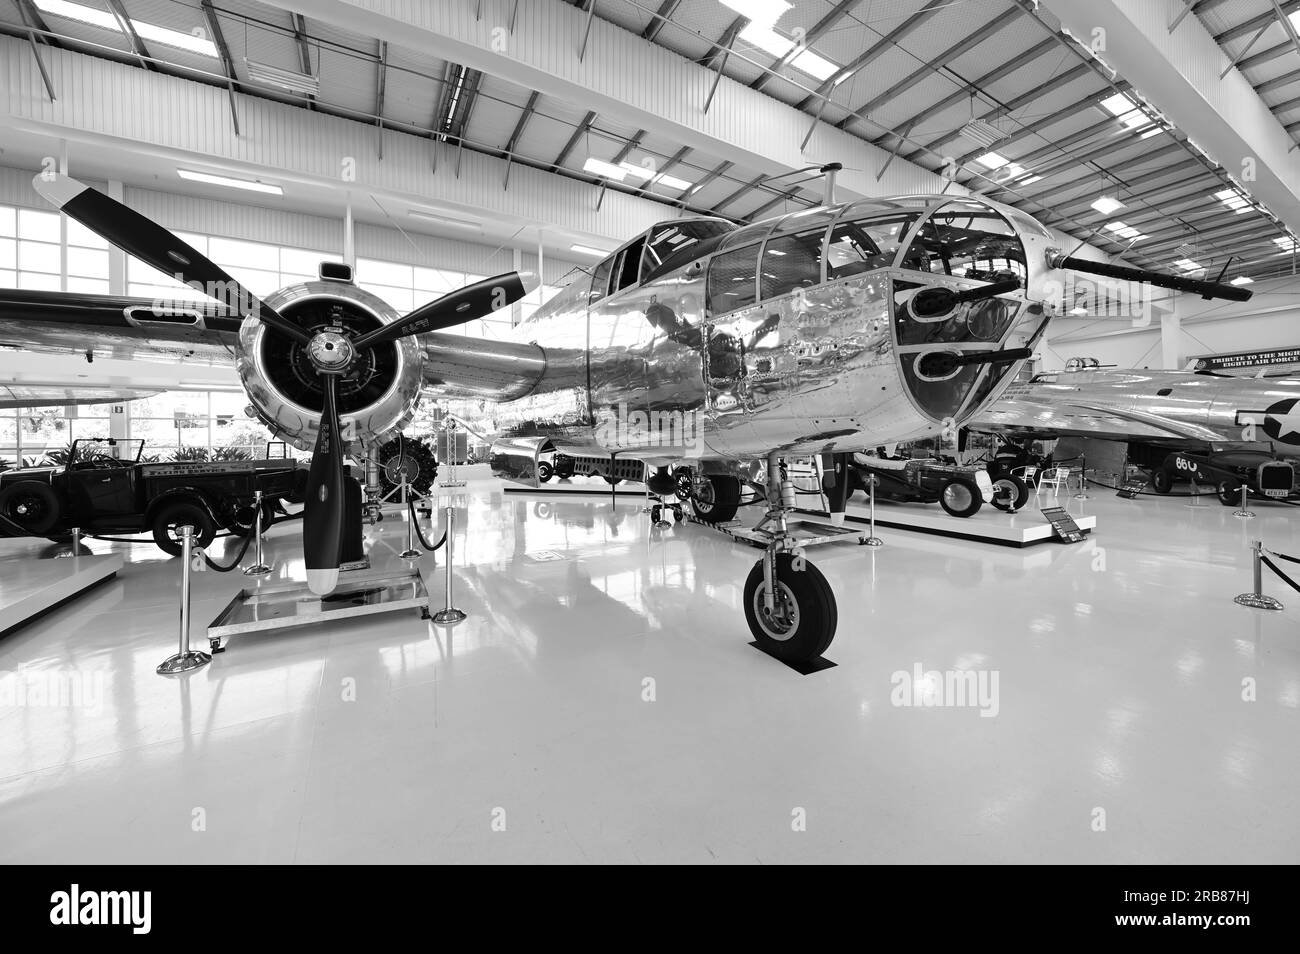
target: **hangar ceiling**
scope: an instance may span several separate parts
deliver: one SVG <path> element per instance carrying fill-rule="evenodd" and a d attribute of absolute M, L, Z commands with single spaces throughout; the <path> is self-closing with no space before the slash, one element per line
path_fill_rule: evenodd
<path fill-rule="evenodd" d="M 885 151 L 878 168 L 862 169 L 875 155 L 806 155 L 810 163 L 839 160 L 872 180 L 894 163 L 953 173 L 960 186 L 1021 208 L 1062 231 L 1137 265 L 1187 273 L 1260 278 L 1295 272 L 1295 236 L 1162 114 L 1030 0 L 731 0 L 566 0 L 578 10 L 572 44 L 584 56 L 595 20 L 609 23 L 806 114 L 810 133 L 820 121 Z M 372 124 L 379 153 L 390 130 L 456 145 L 458 163 L 478 152 L 506 160 L 506 188 L 511 164 L 517 163 L 663 202 L 670 207 L 748 220 L 819 203 L 821 182 L 797 175 L 775 176 L 736 157 L 689 146 L 619 115 L 530 89 L 487 72 L 374 38 L 276 3 L 225 0 L 0 0 L 0 32 L 27 39 L 36 53 L 49 44 Z M 1241 71 L 1293 139 L 1300 138 L 1300 0 L 1199 0 L 1187 14 L 1216 38 L 1227 66 Z M 518 3 L 486 0 L 494 16 L 518 17 Z M 1092 208 L 1103 194 L 1124 204 L 1108 215 Z M 239 122 L 232 95 L 232 133 Z"/>

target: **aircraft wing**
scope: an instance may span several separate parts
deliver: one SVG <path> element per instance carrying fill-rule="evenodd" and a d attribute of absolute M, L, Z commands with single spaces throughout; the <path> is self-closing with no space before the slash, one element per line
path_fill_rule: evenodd
<path fill-rule="evenodd" d="M 56 292 L 0 289 L 0 345 L 34 352 L 59 354 L 92 352 L 98 357 L 219 365 L 231 361 L 241 319 L 218 303 L 157 302 L 152 299 Z"/>
<path fill-rule="evenodd" d="M 120 389 L 97 387 L 65 387 L 13 384 L 0 386 L 0 408 L 17 408 L 55 406 L 88 405 L 111 403 L 121 403 L 151 397 L 162 392 L 156 389 Z"/>
<path fill-rule="evenodd" d="M 1160 415 L 1094 402 L 1063 401 L 1050 403 L 1009 397 L 998 401 L 970 420 L 967 426 L 976 432 L 1028 436 L 1072 436 L 1127 440 L 1223 441 L 1223 435 L 1207 427 L 1173 420 Z"/>

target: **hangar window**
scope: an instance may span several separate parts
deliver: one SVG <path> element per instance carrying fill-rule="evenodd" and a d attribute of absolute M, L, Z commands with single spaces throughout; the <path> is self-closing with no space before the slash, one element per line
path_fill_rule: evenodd
<path fill-rule="evenodd" d="M 935 214 L 921 228 L 903 258 L 902 267 L 913 270 L 991 281 L 1009 277 L 1026 278 L 1025 251 L 1014 229 L 999 215 L 992 210 L 980 207 L 965 206 Z"/>
<path fill-rule="evenodd" d="M 755 277 L 759 246 L 757 244 L 716 255 L 710 262 L 707 286 L 708 314 L 715 315 L 754 305 L 756 299 Z"/>
<path fill-rule="evenodd" d="M 864 219 L 843 221 L 834 228 L 827 249 L 827 280 L 840 279 L 869 270 L 890 266 L 903 239 L 916 221 L 917 213 L 897 213 Z"/>
<path fill-rule="evenodd" d="M 765 300 L 787 294 L 798 288 L 807 288 L 817 285 L 821 280 L 821 247 L 826 233 L 822 228 L 815 231 L 769 239 L 764 248 L 760 273 L 761 298 Z"/>

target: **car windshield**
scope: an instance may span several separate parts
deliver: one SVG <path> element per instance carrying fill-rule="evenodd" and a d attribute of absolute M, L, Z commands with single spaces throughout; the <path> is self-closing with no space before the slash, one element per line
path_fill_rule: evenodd
<path fill-rule="evenodd" d="M 69 456 L 69 463 L 105 458 L 126 461 L 138 461 L 143 451 L 144 441 L 140 439 L 83 438 L 74 441 Z"/>

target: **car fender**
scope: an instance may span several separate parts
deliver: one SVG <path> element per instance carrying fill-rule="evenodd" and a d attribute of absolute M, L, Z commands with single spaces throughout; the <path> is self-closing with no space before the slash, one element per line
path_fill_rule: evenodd
<path fill-rule="evenodd" d="M 199 488 L 191 487 L 178 487 L 169 489 L 150 501 L 145 510 L 144 517 L 146 527 L 152 525 L 154 519 L 160 508 L 177 501 L 193 502 L 204 508 L 213 522 L 214 526 L 221 527 L 223 523 L 218 514 L 218 509 L 206 493 Z"/>

